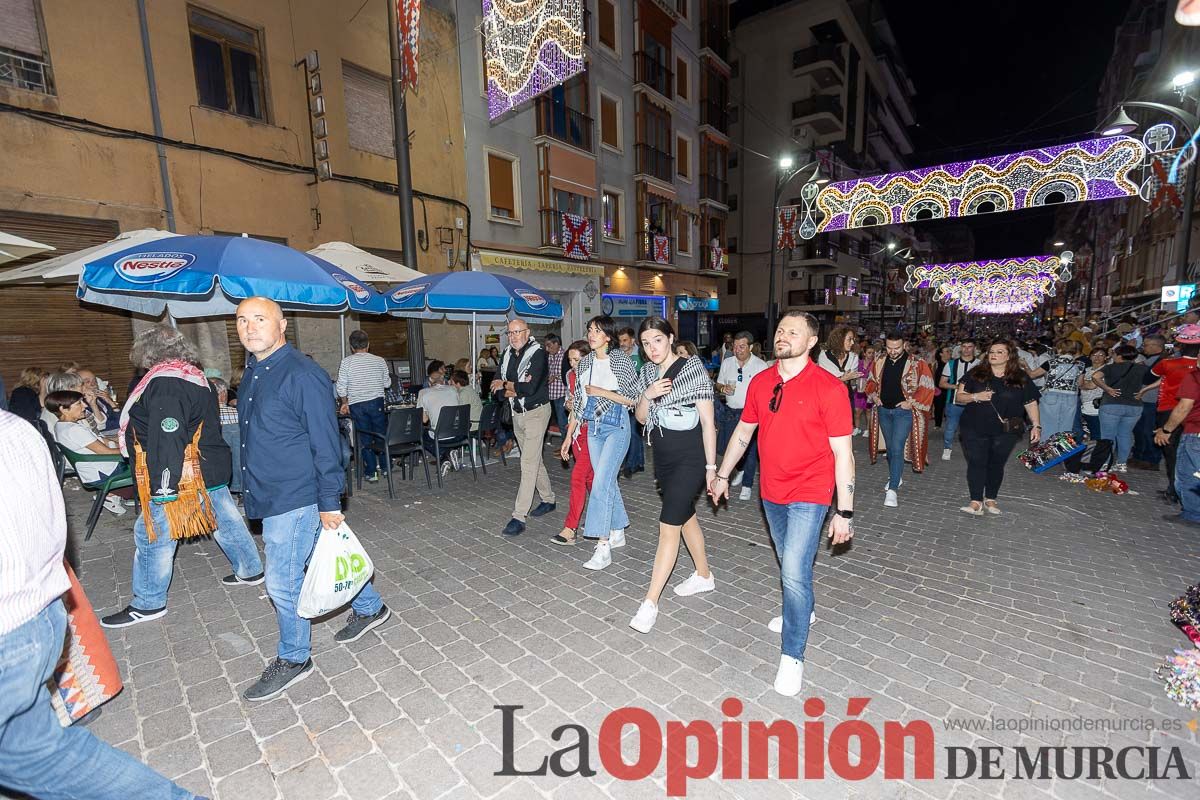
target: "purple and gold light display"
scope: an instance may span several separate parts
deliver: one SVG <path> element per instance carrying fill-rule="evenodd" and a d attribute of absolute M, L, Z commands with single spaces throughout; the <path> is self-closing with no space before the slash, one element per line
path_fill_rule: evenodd
<path fill-rule="evenodd" d="M 806 202 L 799 234 L 807 240 L 821 232 L 1008 211 L 1066 202 L 1077 202 L 1135 196 L 1139 188 L 1129 174 L 1141 165 L 1146 150 L 1141 142 L 1130 137 L 1118 136 L 1096 139 L 980 159 L 827 184 L 815 197 L 815 202 Z M 815 221 L 818 209 L 824 215 L 820 222 Z"/>
<path fill-rule="evenodd" d="M 483 0 L 483 35 L 489 118 L 494 119 L 584 70 L 583 45 L 583 0 Z"/>
<path fill-rule="evenodd" d="M 1026 313 L 1045 297 L 1055 295 L 1055 283 L 1070 281 L 1071 251 L 1065 251 L 1059 255 L 1045 255 L 929 265 L 911 265 L 907 268 L 908 278 L 905 290 L 932 289 L 935 300 L 975 313 L 996 314 Z"/>

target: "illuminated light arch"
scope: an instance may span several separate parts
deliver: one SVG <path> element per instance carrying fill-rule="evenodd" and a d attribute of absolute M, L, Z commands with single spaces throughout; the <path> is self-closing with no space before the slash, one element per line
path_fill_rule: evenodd
<path fill-rule="evenodd" d="M 1047 197 L 1056 192 L 1062 193 L 1065 199 L 1058 202 L 1077 202 L 1082 198 L 1086 197 L 1087 189 L 1086 184 L 1081 180 L 1073 176 L 1063 175 L 1058 175 L 1047 177 L 1030 187 L 1026 195 L 1025 207 L 1038 207 L 1051 204 L 1046 201 Z"/>
<path fill-rule="evenodd" d="M 494 119 L 584 70 L 582 0 L 482 0 L 485 65 L 489 118 Z"/>
<path fill-rule="evenodd" d="M 1063 191 L 1066 200 L 1087 201 L 1136 196 L 1138 187 L 1129 174 L 1141 165 L 1146 149 L 1139 140 L 1119 135 L 981 159 L 828 184 L 821 189 L 814 203 L 805 207 L 801 229 L 814 233 L 868 226 L 872 218 L 878 226 L 904 220 L 904 210 L 919 198 L 929 194 L 938 197 L 948 210 L 945 216 L 958 217 L 968 214 L 967 199 L 975 197 L 981 190 L 999 191 L 1008 203 L 1007 211 L 1030 207 L 1030 197 L 1042 204 L 1053 191 Z M 819 224 L 814 221 L 817 210 L 824 216 Z M 1038 194 L 1029 193 L 1036 185 Z"/>
<path fill-rule="evenodd" d="M 1014 197 L 1012 191 L 998 184 L 986 184 L 965 195 L 960 205 L 960 216 L 969 216 L 981 213 L 994 213 L 1011 210 L 1014 204 Z M 979 212 L 979 206 L 985 202 L 991 202 L 994 207 L 990 212 Z"/>
<path fill-rule="evenodd" d="M 912 198 L 902 209 L 900 215 L 901 221 L 908 222 L 926 219 L 936 219 L 950 216 L 950 203 L 939 195 L 931 192 L 926 192 Z M 929 211 L 929 215 L 921 216 L 923 211 Z"/>

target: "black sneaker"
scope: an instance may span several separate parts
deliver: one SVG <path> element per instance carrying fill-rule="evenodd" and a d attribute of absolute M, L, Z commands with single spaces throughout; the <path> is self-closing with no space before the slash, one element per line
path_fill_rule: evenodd
<path fill-rule="evenodd" d="M 556 503 L 552 503 L 543 501 L 528 514 L 533 517 L 539 517 L 556 510 Z"/>
<path fill-rule="evenodd" d="M 243 696 L 246 700 L 255 701 L 262 701 L 276 697 L 285 690 L 313 672 L 314 666 L 311 659 L 306 660 L 303 664 L 290 662 L 277 657 L 267 665 L 258 681 L 243 692 Z"/>
<path fill-rule="evenodd" d="M 263 583 L 265 579 L 265 572 L 261 572 L 256 575 L 246 578 L 242 578 L 234 574 L 223 577 L 220 582 L 224 585 L 228 586 L 245 585 L 258 585 Z"/>
<path fill-rule="evenodd" d="M 134 608 L 131 604 L 121 611 L 101 618 L 100 623 L 102 627 L 111 628 L 119 628 L 132 626 L 142 622 L 160 618 L 166 614 L 166 607 L 150 610 Z"/>
<path fill-rule="evenodd" d="M 391 610 L 384 604 L 376 614 L 368 616 L 361 616 L 352 610 L 347 619 L 347 624 L 334 635 L 334 640 L 339 643 L 350 643 L 358 640 L 370 630 L 384 623 L 390 618 Z"/>

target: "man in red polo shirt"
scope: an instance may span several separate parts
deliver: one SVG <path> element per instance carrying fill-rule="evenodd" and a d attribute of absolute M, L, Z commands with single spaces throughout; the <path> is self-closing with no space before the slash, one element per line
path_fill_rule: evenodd
<path fill-rule="evenodd" d="M 1161 359 L 1153 366 L 1151 373 L 1158 377 L 1158 381 L 1143 387 L 1140 394 L 1158 389 L 1157 414 L 1156 422 L 1160 428 L 1166 424 L 1178 401 L 1178 390 L 1185 376 L 1196 369 L 1197 357 L 1200 352 L 1200 324 L 1186 324 L 1175 328 L 1173 339 L 1179 349 L 1176 357 Z M 1167 473 L 1167 489 L 1163 497 L 1170 502 L 1180 502 L 1176 490 L 1176 459 L 1180 439 L 1178 434 L 1173 434 L 1161 445 L 1165 458 Z"/>
<path fill-rule="evenodd" d="M 747 391 L 745 407 L 710 489 L 714 504 L 729 496 L 729 476 L 757 430 L 761 475 L 760 491 L 773 542 L 781 565 L 783 597 L 782 655 L 773 688 L 780 694 L 794 697 L 802 688 L 804 656 L 813 606 L 812 567 L 822 527 L 836 492 L 840 502 L 828 530 L 834 545 L 851 540 L 855 467 L 852 449 L 853 418 L 842 381 L 811 361 L 809 354 L 818 341 L 818 321 L 806 312 L 790 312 L 781 319 L 774 340 L 775 364 L 753 378 Z"/>

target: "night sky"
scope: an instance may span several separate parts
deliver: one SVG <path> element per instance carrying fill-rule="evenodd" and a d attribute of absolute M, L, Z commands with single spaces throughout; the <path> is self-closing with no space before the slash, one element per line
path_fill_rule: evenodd
<path fill-rule="evenodd" d="M 1115 30 L 1132 0 L 1005 0 L 999 3 L 976 0 L 883 0 L 883 5 L 916 92 L 914 103 L 917 126 L 909 130 L 916 149 L 909 166 L 917 167 L 982 157 L 1090 137 L 1096 124 L 1098 89 L 1113 48 Z M 975 234 L 977 259 L 1041 253 L 1052 225 L 1054 209 L 1034 209 L 969 220 Z M 756 10 L 783 4 L 783 0 L 740 0 L 732 5 L 734 21 Z M 963 224 L 957 221 L 922 223 L 935 236 L 939 226 Z"/>

